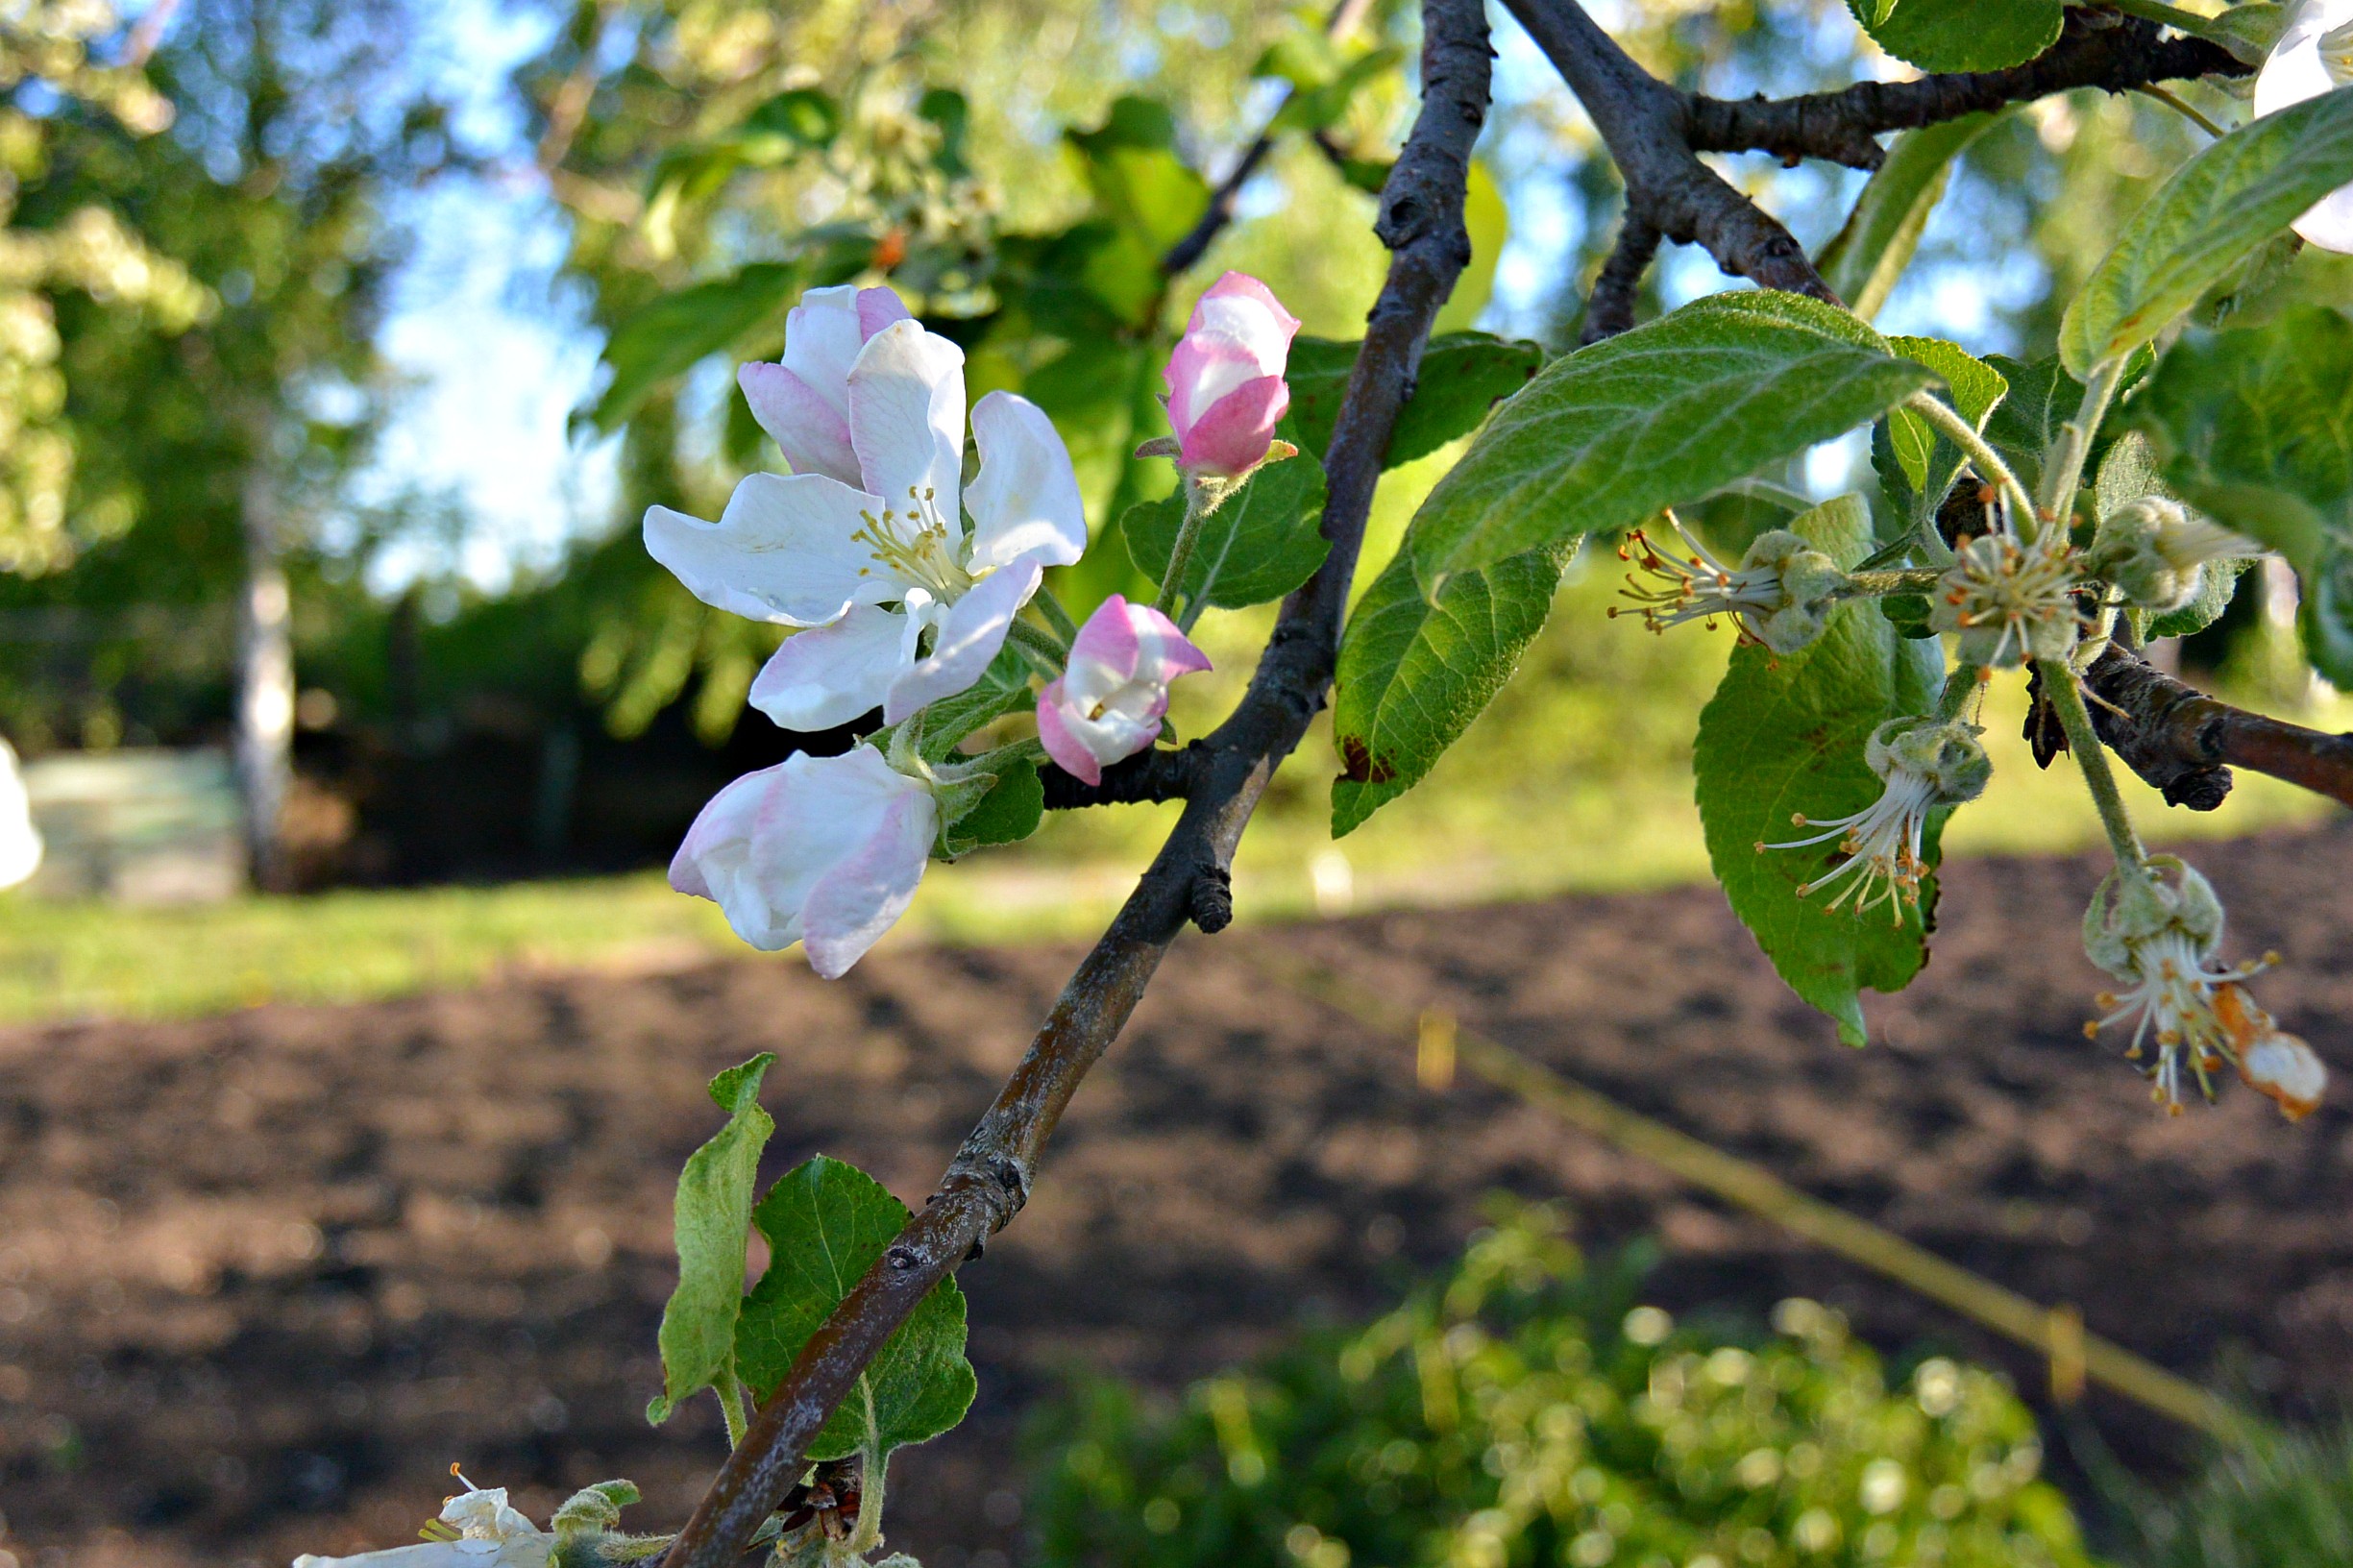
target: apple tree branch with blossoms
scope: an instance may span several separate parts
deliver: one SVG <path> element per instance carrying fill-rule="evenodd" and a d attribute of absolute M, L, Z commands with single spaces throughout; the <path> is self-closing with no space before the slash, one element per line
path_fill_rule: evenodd
<path fill-rule="evenodd" d="M 864 254 L 790 310 L 781 359 L 743 366 L 742 394 L 791 470 L 745 478 L 716 522 L 653 507 L 645 545 L 704 604 L 792 629 L 749 689 L 750 705 L 790 732 L 875 724 L 841 755 L 798 754 L 725 787 L 695 821 L 670 873 L 759 950 L 801 944 L 818 975 L 845 974 L 906 911 L 928 863 L 1027 837 L 1046 810 L 1181 799 L 1183 815 L 919 1213 L 848 1165 L 818 1157 L 757 1193 L 765 1055 L 712 1082 L 723 1126 L 681 1173 L 675 1216 L 681 1277 L 660 1330 L 665 1384 L 651 1419 L 707 1390 L 723 1408 L 733 1452 L 675 1535 L 625 1532 L 628 1482 L 597 1482 L 540 1527 L 470 1482 L 419 1545 L 354 1559 L 394 1568 L 649 1562 L 718 1568 L 759 1547 L 782 1563 L 842 1568 L 880 1553 L 889 1453 L 952 1428 L 973 1396 L 956 1272 L 1022 1209 L 1060 1114 L 1124 1025 L 1177 934 L 1230 923 L 1234 851 L 1274 772 L 1328 704 L 1344 771 L 1332 786 L 1333 831 L 1344 835 L 1419 781 L 1510 676 L 1580 547 L 1613 540 L 1632 568 L 1625 612 L 1660 633 L 1727 622 L 1738 644 L 1699 728 L 1693 764 L 1708 852 L 1731 905 L 1791 989 L 1863 1044 L 1862 990 L 1899 991 L 1924 965 L 1943 826 L 1987 786 L 1980 695 L 2008 672 L 2030 678 L 2038 760 L 2068 753 L 2102 821 L 2114 865 L 2088 898 L 2085 951 L 2115 982 L 2087 1031 L 2120 1040 L 2169 1114 L 2234 1073 L 2294 1119 L 2326 1092 L 2320 1058 L 2264 1012 L 2251 982 L 2277 955 L 2232 956 L 2213 889 L 2182 859 L 2147 852 L 2118 787 L 2118 760 L 2183 805 L 2211 810 L 2244 766 L 2353 803 L 2353 742 L 2222 704 L 2154 670 L 2142 650 L 2212 623 L 2250 560 L 2284 558 L 2303 582 L 2305 649 L 2321 675 L 2353 681 L 2353 321 L 2319 306 L 2245 307 L 2299 245 L 2353 253 L 2353 0 L 2235 5 L 2211 17 L 2158 2 L 1851 0 L 1864 30 L 1922 76 L 1789 99 L 1711 100 L 1653 77 L 1573 0 L 1505 0 L 1589 114 L 1627 185 L 1622 232 L 1592 287 L 1581 348 L 1545 363 L 1533 346 L 1432 329 L 1472 253 L 1463 211 L 1493 58 L 1484 0 L 1422 0 L 1418 113 L 1392 163 L 1375 169 L 1328 135 L 1330 101 L 1392 61 L 1334 53 L 1365 8 L 1343 5 L 1230 179 L 1174 223 L 1162 280 L 1196 265 L 1276 134 L 1305 133 L 1352 178 L 1377 184 L 1388 272 L 1359 344 L 1316 342 L 1261 281 L 1230 272 L 1206 288 L 1159 373 L 1168 431 L 1137 451 L 1176 465 L 1177 494 L 1129 508 L 1118 527 L 1155 596 L 1066 608 L 1046 584 L 1088 553 L 1091 534 L 1066 437 L 1039 402 L 1000 389 L 967 404 L 965 354 Z M 2007 106 L 2082 87 L 2154 92 L 2197 78 L 2246 101 L 2125 220 L 2066 310 L 2054 357 L 2026 363 L 1872 328 L 1957 156 Z M 1873 170 L 1845 228 L 1814 256 L 1700 156 L 1747 150 Z M 1163 746 L 1170 686 L 1209 665 L 1189 635 L 1205 609 L 1282 605 L 1244 696 L 1210 734 Z M 1351 596 L 1365 525 L 1383 471 L 1470 436 L 1375 579 Z M 1754 484 L 1758 471 L 1870 425 L 1879 489 L 1811 503 Z M 1665 243 L 1693 244 L 1757 289 L 1709 296 L 1637 326 L 1641 280 Z M 1768 523 L 1731 550 L 1679 514 L 1740 486 Z M 1035 732 L 974 751 L 979 732 L 1026 713 Z M 772 1262 L 747 1290 L 747 1237 L 758 1233 Z"/>

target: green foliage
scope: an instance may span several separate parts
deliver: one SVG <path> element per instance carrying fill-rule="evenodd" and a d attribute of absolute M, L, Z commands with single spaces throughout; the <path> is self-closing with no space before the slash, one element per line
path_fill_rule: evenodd
<path fill-rule="evenodd" d="M 2064 16 L 2064 0 L 1849 0 L 1849 6 L 1871 37 L 1889 53 L 1928 72 L 1965 72 L 1997 70 L 2022 63 L 2043 52 L 2058 39 Z"/>
<path fill-rule="evenodd" d="M 2353 1560 L 2353 1433 L 2341 1426 L 2316 1434 L 2274 1434 L 2213 1458 L 2188 1487 L 2163 1496 L 2120 1475 L 2104 1487 L 2122 1536 L 2122 1561 L 2132 1568 L 2267 1568 Z"/>
<path fill-rule="evenodd" d="M 1843 1041 L 1860 1045 L 1866 1039 L 1859 991 L 1900 991 L 1925 963 L 1924 913 L 1933 909 L 1934 879 L 1923 878 L 1919 906 L 1900 908 L 1899 919 L 1827 908 L 1827 893 L 1805 896 L 1799 891 L 1827 870 L 1833 845 L 1777 851 L 1759 846 L 1807 834 L 1790 824 L 1799 813 L 1816 823 L 1862 810 L 1879 797 L 1883 785 L 1863 760 L 1866 740 L 1887 719 L 1928 712 L 1944 674 L 1940 645 L 1905 638 L 1870 605 L 1850 602 L 1835 609 L 1822 637 L 1794 655 L 1774 655 L 1758 645 L 1736 649 L 1725 678 L 1701 719 L 1694 757 L 1697 796 L 1712 865 L 1733 909 L 1792 990 L 1835 1019 Z M 1852 567 L 1869 550 L 1870 519 L 1858 498 L 1845 496 L 1792 525 L 1844 566 Z M 1940 813 L 1931 815 L 1923 858 L 1934 865 Z"/>
<path fill-rule="evenodd" d="M 1332 831 L 1341 837 L 1421 779 L 1509 678 L 1524 649 L 1544 624 L 1569 551 L 1544 546 L 1519 556 L 1455 573 L 1433 595 L 1425 597 L 1407 552 L 1402 549 L 1363 596 L 1351 616 L 1339 655 L 1332 723 L 1344 772 L 1333 785 Z"/>
<path fill-rule="evenodd" d="M 1483 332 L 1434 334 L 1428 344 L 1415 377 L 1413 395 L 1400 410 L 1384 460 L 1384 468 L 1396 468 L 1426 456 L 1479 427 L 1494 404 L 1520 390 L 1543 364 L 1543 352 L 1533 343 L 1507 341 Z M 1296 428 L 1298 444 L 1321 459 L 1329 447 L 1334 426 L 1360 345 L 1302 336 L 1292 343 L 1286 376 L 1291 390 L 1289 421 Z"/>
<path fill-rule="evenodd" d="M 944 858 L 954 859 L 982 846 L 1017 843 L 1035 833 L 1041 825 L 1043 809 L 1043 788 L 1039 767 L 1025 758 L 1009 758 L 993 771 L 990 788 L 971 804 L 942 824 L 937 848 Z"/>
<path fill-rule="evenodd" d="M 1903 133 L 1889 145 L 1882 165 L 1873 173 L 1836 235 L 1824 248 L 1816 262 L 1825 282 L 1866 322 L 1875 316 L 1911 262 L 1930 216 L 1945 191 L 1954 163 L 2000 116 L 1973 115 Z"/>
<path fill-rule="evenodd" d="M 1948 1568 L 2090 1568 L 2066 1501 L 2036 1475 L 2042 1454 L 2029 1412 L 1995 1375 L 1935 1359 L 1895 1384 L 1834 1313 L 1804 1300 L 1780 1305 L 1770 1335 L 1679 1331 L 1657 1308 L 1634 1306 L 1630 1269 L 1588 1270 L 1544 1210 L 1518 1210 L 1476 1237 L 1456 1273 L 1363 1330 L 1313 1332 L 1284 1355 L 1195 1385 L 1175 1409 L 1156 1409 L 1117 1384 L 1087 1385 L 1045 1412 L 1032 1433 L 1041 1456 L 1031 1510 L 1041 1568 L 1311 1568 L 1739 1563 L 1777 1568 L 1829 1562 L 1940 1562 Z"/>
<path fill-rule="evenodd" d="M 2353 180 L 2353 95 L 2335 91 L 2265 116 L 2217 140 L 2182 166 L 2134 215 L 2066 311 L 2059 332 L 2060 355 L 2071 374 L 2085 378 L 2093 367 L 2145 345 L 2236 265 L 2330 191 Z"/>
<path fill-rule="evenodd" d="M 1304 583 L 1328 554 L 1329 543 L 1319 532 L 1326 487 L 1321 463 L 1304 448 L 1297 456 L 1262 466 L 1202 522 L 1181 588 L 1188 603 L 1237 609 L 1279 599 Z M 1139 572 L 1157 582 L 1165 572 L 1186 513 L 1182 492 L 1130 508 L 1120 525 L 1128 551 Z"/>
<path fill-rule="evenodd" d="M 1889 462 L 1881 464 L 1881 482 L 1900 520 L 1911 528 L 1931 528 L 1949 491 L 1970 460 L 1959 447 L 1918 414 L 1900 405 L 1890 411 L 1883 426 L 1875 434 L 1875 459 L 1883 441 Z M 1983 432 L 1990 415 L 2008 391 L 2008 382 L 1998 370 L 1949 342 L 1929 337 L 1896 337 L 1889 340 L 1896 353 L 1934 370 L 1946 384 L 1949 404 L 1973 427 Z"/>
<path fill-rule="evenodd" d="M 598 433 L 609 433 L 625 423 L 656 386 L 677 377 L 708 355 L 730 349 L 780 318 L 807 285 L 807 269 L 791 262 L 757 262 L 727 277 L 698 283 L 649 302 L 614 328 L 601 356 L 612 376 L 587 418 Z"/>
<path fill-rule="evenodd" d="M 735 1349 L 746 1386 L 763 1396 L 779 1384 L 809 1337 L 912 1217 L 907 1208 L 873 1179 L 855 1167 L 821 1155 L 786 1173 L 762 1200 L 751 1217 L 772 1249 L 769 1267 L 744 1305 Z M 806 1452 L 812 1461 L 846 1458 L 873 1441 L 882 1451 L 927 1440 L 960 1421 L 977 1390 L 972 1369 L 965 1358 L 966 1308 L 959 1286 L 949 1278 L 933 1288 L 866 1367 L 855 1389 Z"/>
<path fill-rule="evenodd" d="M 1890 353 L 1884 339 L 1842 310 L 1796 295 L 1760 291 L 1704 297 L 1668 316 L 1555 361 L 1491 419 L 1458 465 L 1434 490 L 1409 529 L 1405 548 L 1423 585 L 1542 547 L 1566 547 L 1586 533 L 1630 527 L 1668 505 L 1697 497 L 1873 418 L 1934 378 L 1926 368 Z"/>
<path fill-rule="evenodd" d="M 1009 713 L 1026 710 L 1034 704 L 1031 667 L 1018 649 L 1010 643 L 1002 648 L 975 684 L 964 692 L 939 701 L 922 710 L 922 736 L 918 749 L 927 762 L 937 764 L 947 760 L 966 737 Z"/>
<path fill-rule="evenodd" d="M 710 1095 L 728 1119 L 719 1132 L 689 1157 L 679 1178 L 674 1204 L 674 1240 L 679 1262 L 679 1280 L 664 1311 L 659 1336 L 665 1389 L 649 1407 L 648 1420 L 660 1425 L 687 1398 L 706 1387 L 731 1383 L 746 1266 L 745 1241 L 750 1223 L 758 1163 L 775 1123 L 757 1102 L 761 1084 L 775 1056 L 764 1052 L 743 1065 L 721 1072 L 709 1083 Z"/>

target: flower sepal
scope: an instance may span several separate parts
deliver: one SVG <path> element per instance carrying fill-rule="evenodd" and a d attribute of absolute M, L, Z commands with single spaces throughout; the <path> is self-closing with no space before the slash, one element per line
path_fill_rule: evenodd
<path fill-rule="evenodd" d="M 899 726 L 890 737 L 892 766 L 923 782 L 934 800 L 937 825 L 930 850 L 932 859 L 952 863 L 979 847 L 1019 842 L 1034 833 L 1042 821 L 1043 790 L 1036 763 L 1042 750 L 1035 740 L 1022 740 L 961 761 L 931 763 L 922 756 L 919 722 Z"/>
<path fill-rule="evenodd" d="M 2208 562 L 2260 555 L 2262 548 L 2165 497 L 2145 496 L 2119 507 L 2101 519 L 2085 562 L 2087 570 L 2113 584 L 2135 607 L 2162 614 L 2183 609 L 2196 598 L 2203 586 Z"/>
<path fill-rule="evenodd" d="M 1625 596 L 1637 603 L 1638 612 L 1613 606 L 1607 614 L 1639 613 L 1650 630 L 1660 632 L 1696 620 L 1712 624 L 1718 615 L 1731 620 L 1743 641 L 1761 644 L 1777 654 L 1794 654 L 1819 637 L 1851 579 L 1831 557 L 1792 529 L 1771 529 L 1752 540 L 1736 567 L 1727 567 L 1669 511 L 1665 518 L 1690 554 L 1687 558 L 1658 551 L 1638 529 L 1619 551 L 1653 581 L 1630 575 Z"/>

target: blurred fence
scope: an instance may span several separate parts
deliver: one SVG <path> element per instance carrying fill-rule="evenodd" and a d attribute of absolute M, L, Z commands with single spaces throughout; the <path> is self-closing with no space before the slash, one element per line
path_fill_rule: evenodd
<path fill-rule="evenodd" d="M 231 760 L 220 749 L 129 748 L 51 755 L 25 765 L 24 777 L 35 825 L 45 843 L 43 860 L 29 888 L 46 897 L 104 897 L 130 903 L 159 904 L 216 901 L 231 896 L 244 886 L 245 866 L 239 832 L 239 808 Z"/>

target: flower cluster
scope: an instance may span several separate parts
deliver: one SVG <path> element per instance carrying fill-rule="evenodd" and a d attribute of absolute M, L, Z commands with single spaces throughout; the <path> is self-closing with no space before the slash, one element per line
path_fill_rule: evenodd
<path fill-rule="evenodd" d="M 1851 897 L 1857 916 L 1883 902 L 1900 924 L 1907 908 L 1918 904 L 1920 883 L 1926 870 L 1921 849 L 1928 813 L 1975 799 L 1991 776 L 1991 767 L 1973 724 L 1907 716 L 1879 724 L 1866 745 L 1865 761 L 1885 783 L 1879 798 L 1863 810 L 1838 819 L 1817 821 L 1797 813 L 1794 825 L 1824 829 L 1809 837 L 1778 844 L 1758 843 L 1756 850 L 1802 848 L 1834 840 L 1844 859 L 1832 870 L 1797 890 L 1802 897 L 1853 876 L 1826 907 L 1834 910 Z"/>
<path fill-rule="evenodd" d="M 2178 1115 L 2182 1068 L 2188 1066 L 2211 1099 L 2212 1077 L 2227 1061 L 2292 1118 L 2316 1107 L 2325 1087 L 2325 1069 L 2306 1043 L 2281 1031 L 2245 992 L 2243 982 L 2278 961 L 2269 953 L 2260 962 L 2226 968 L 2218 962 L 2224 912 L 2206 878 L 2173 856 L 2156 856 L 2140 869 L 2119 867 L 2097 888 L 2083 921 L 2086 953 L 2125 988 L 2095 998 L 2105 1016 L 2086 1025 L 2087 1037 L 2127 1021 L 2134 1027 L 2126 1057 L 2139 1063 L 2153 1041 L 2156 1055 L 2145 1065 L 2155 1100 Z"/>
<path fill-rule="evenodd" d="M 2116 586 L 2132 605 L 2162 614 L 2190 604 L 2201 590 L 2206 564 L 2217 560 L 2248 557 L 2261 553 L 2261 547 L 2166 498 L 2149 496 L 2122 504 L 2100 521 L 2085 566 Z"/>
<path fill-rule="evenodd" d="M 2072 651 L 2085 620 L 2072 600 L 2081 562 L 2061 529 L 2052 527 L 2026 545 L 2006 530 L 1997 530 L 1965 543 L 1942 579 L 1931 606 L 1930 626 L 1941 632 L 1957 633 L 1958 655 L 1965 664 L 1999 669 L 2014 668 L 2030 660 L 2064 658 Z"/>
<path fill-rule="evenodd" d="M 801 754 L 730 783 L 699 815 L 670 868 L 676 890 L 718 902 L 739 937 L 767 951 L 801 942 L 821 976 L 844 974 L 905 911 L 951 820 L 993 784 L 966 765 L 932 764 L 910 739 L 929 707 L 973 688 L 1005 647 L 1050 568 L 1078 561 L 1088 541 L 1080 493 L 1068 451 L 1042 409 L 1011 392 L 990 392 L 968 410 L 978 470 L 965 484 L 966 396 L 963 351 L 919 324 L 891 288 L 811 289 L 789 314 L 781 361 L 744 365 L 738 378 L 749 406 L 793 471 L 746 477 L 715 524 L 657 505 L 644 519 L 647 550 L 700 600 L 720 609 L 794 628 L 753 681 L 748 702 L 787 731 L 815 732 L 846 725 L 878 708 L 896 737 L 889 752 L 863 744 L 836 757 Z M 1284 365 L 1298 324 L 1258 281 L 1231 273 L 1205 295 L 1167 370 L 1173 450 L 1194 482 L 1230 482 L 1269 456 L 1289 398 Z M 1086 781 L 1157 741 L 1171 681 L 1209 663 L 1164 614 L 1113 597 L 1088 620 L 1040 700 L 1038 749 Z M 1061 646 L 1048 630 L 1027 627 L 1024 653 Z"/>
<path fill-rule="evenodd" d="M 1618 553 L 1639 569 L 1629 576 L 1625 597 L 1634 600 L 1647 626 L 1656 633 L 1694 620 L 1712 624 L 1719 615 L 1730 619 L 1743 641 L 1758 643 L 1777 653 L 1793 653 L 1818 636 L 1848 579 L 1833 560 L 1795 532 L 1781 528 L 1764 532 L 1752 542 L 1737 568 L 1727 567 L 1669 511 L 1665 519 L 1690 555 L 1686 559 L 1657 551 L 1640 529 L 1630 534 Z M 1630 612 L 1612 606 L 1610 617 Z"/>
<path fill-rule="evenodd" d="M 2252 108 L 2258 117 L 2353 84 L 2353 0 L 2305 0 L 2292 12 L 2256 79 Z M 2353 184 L 2337 189 L 2304 213 L 2292 226 L 2295 233 L 2314 246 L 2340 253 L 2353 253 Z"/>

